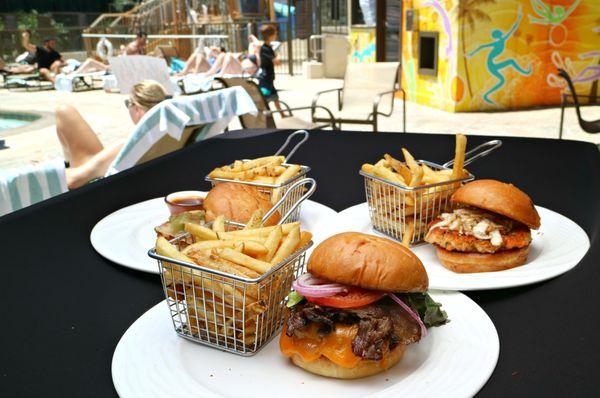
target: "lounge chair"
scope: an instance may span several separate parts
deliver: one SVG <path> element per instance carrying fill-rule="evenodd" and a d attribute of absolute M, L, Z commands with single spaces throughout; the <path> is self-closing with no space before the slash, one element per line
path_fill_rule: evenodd
<path fill-rule="evenodd" d="M 136 83 L 146 79 L 154 80 L 163 85 L 168 95 L 173 95 L 177 88 L 170 79 L 169 73 L 169 69 L 164 59 L 151 56 L 134 55 L 130 56 L 110 57 L 109 62 L 112 71 L 116 79 L 118 87 L 121 93 L 128 94 Z"/>
<path fill-rule="evenodd" d="M 3 88 L 11 90 L 19 90 L 23 89 L 26 91 L 33 91 L 50 90 L 54 88 L 53 84 L 43 78 L 37 72 L 32 74 L 16 75 L 5 75 L 4 78 Z"/>
<path fill-rule="evenodd" d="M 96 72 L 92 72 L 79 74 L 75 73 L 69 74 L 57 74 L 54 86 L 57 91 L 73 92 L 84 91 L 102 88 L 104 79 L 107 75 L 107 71 L 100 71 Z"/>
<path fill-rule="evenodd" d="M 65 175 L 65 165 L 63 159 L 55 159 L 55 160 L 33 165 L 29 165 L 15 169 L 10 169 L 0 173 L 0 216 L 30 205 L 67 191 L 67 187 Z"/>
<path fill-rule="evenodd" d="M 313 110 L 313 106 L 298 107 L 292 108 L 281 100 L 280 102 L 285 109 L 281 112 L 275 110 L 271 110 L 267 100 L 254 80 L 244 77 L 231 77 L 227 78 L 214 78 L 225 87 L 242 87 L 251 97 L 259 112 L 256 115 L 246 114 L 239 117 L 242 128 L 267 128 L 290 129 L 321 129 L 327 127 L 331 127 L 335 128 L 335 122 L 332 114 L 326 107 L 314 106 L 329 115 L 329 119 L 325 118 L 319 123 L 302 119 L 293 114 L 294 111 L 305 110 Z M 276 113 L 281 113 L 281 118 L 273 118 Z"/>
<path fill-rule="evenodd" d="M 401 92 L 403 97 L 403 133 L 406 129 L 406 110 L 405 91 L 398 85 L 399 71 L 399 64 L 395 62 L 380 62 L 376 63 L 351 63 L 347 65 L 342 88 L 322 91 L 316 94 L 312 102 L 312 117 L 315 122 L 324 122 L 329 121 L 329 117 L 321 112 L 317 112 L 319 108 L 318 103 L 324 93 L 337 93 L 337 111 L 333 112 L 338 129 L 343 124 L 363 124 L 372 125 L 373 131 L 378 132 L 378 116 L 390 117 L 393 111 L 395 94 Z"/>
<path fill-rule="evenodd" d="M 150 110 L 137 125 L 106 174 L 108 176 L 174 151 L 196 142 L 221 134 L 233 117 L 257 111 L 252 100 L 244 90 L 238 87 L 234 87 L 194 96 L 185 96 L 164 101 Z M 44 164 L 27 166 L 6 172 L 0 173 L 0 215 L 8 213 L 58 194 L 67 191 L 64 159 L 58 159 Z"/>
<path fill-rule="evenodd" d="M 566 81 L 571 93 L 571 94 L 563 93 L 561 97 L 561 113 L 559 133 L 559 139 L 562 139 L 564 116 L 565 107 L 569 104 L 569 97 L 573 97 L 573 102 L 575 106 L 578 120 L 580 127 L 586 132 L 592 134 L 600 133 L 600 120 L 588 121 L 582 118 L 580 108 L 579 97 L 588 98 L 591 96 L 581 95 L 577 94 L 573 83 L 570 77 L 566 71 L 562 69 L 558 69 L 558 75 Z"/>

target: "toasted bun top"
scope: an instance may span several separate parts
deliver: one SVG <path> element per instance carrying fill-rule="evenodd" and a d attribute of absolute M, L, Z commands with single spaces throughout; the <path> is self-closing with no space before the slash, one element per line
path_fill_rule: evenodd
<path fill-rule="evenodd" d="M 206 211 L 206 217 L 207 221 L 211 221 L 220 215 L 224 215 L 227 220 L 242 223 L 248 222 L 254 211 L 259 210 L 264 214 L 271 209 L 272 205 L 268 194 L 260 192 L 256 187 L 242 184 L 232 183 L 219 183 L 211 189 L 204 200 L 203 204 Z M 265 226 L 276 225 L 280 218 L 279 212 L 276 212 L 266 221 Z"/>
<path fill-rule="evenodd" d="M 407 248 L 400 244 L 388 239 L 356 232 L 346 232 L 329 237 L 315 248 L 308 262 L 308 271 L 315 276 L 335 282 L 369 289 L 398 292 L 425 292 L 428 288 L 428 277 L 426 271 L 418 257 Z"/>
<path fill-rule="evenodd" d="M 466 184 L 457 190 L 453 195 L 451 199 L 453 202 L 475 207 L 499 214 L 524 224 L 530 228 L 537 229 L 540 227 L 540 217 L 536 210 L 532 201 L 528 195 L 513 185 L 494 180 L 477 180 Z"/>

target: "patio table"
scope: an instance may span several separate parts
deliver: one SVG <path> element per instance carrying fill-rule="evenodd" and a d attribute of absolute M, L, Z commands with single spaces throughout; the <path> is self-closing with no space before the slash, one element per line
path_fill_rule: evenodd
<path fill-rule="evenodd" d="M 257 157 L 272 153 L 280 146 L 289 132 L 241 131 L 208 140 L 0 218 L 1 265 L 0 397 L 76 396 L 97 397 L 115 396 L 111 375 L 111 361 L 114 349 L 125 331 L 137 318 L 163 298 L 159 276 L 138 272 L 113 264 L 96 253 L 89 242 L 90 229 L 104 216 L 123 207 L 175 191 L 191 189 L 209 190 L 204 177 L 212 168 L 236 159 Z M 514 183 L 530 195 L 536 203 L 570 217 L 586 231 L 591 241 L 591 248 L 578 266 L 562 276 L 534 285 L 493 291 L 467 292 L 490 316 L 499 332 L 500 342 L 499 362 L 491 378 L 480 392 L 479 396 L 597 396 L 600 391 L 598 376 L 600 350 L 597 323 L 600 298 L 600 153 L 595 145 L 581 142 L 518 138 L 502 138 L 504 146 L 468 168 L 479 178 L 492 178 Z M 308 141 L 294 156 L 293 161 L 311 166 L 319 187 L 312 199 L 340 211 L 365 200 L 363 182 L 358 172 L 362 163 L 375 161 L 387 152 L 397 153 L 405 146 L 418 158 L 442 162 L 453 156 L 454 137 L 446 135 L 412 134 L 376 134 L 364 132 L 314 132 Z M 473 136 L 468 138 L 470 148 L 492 138 Z"/>

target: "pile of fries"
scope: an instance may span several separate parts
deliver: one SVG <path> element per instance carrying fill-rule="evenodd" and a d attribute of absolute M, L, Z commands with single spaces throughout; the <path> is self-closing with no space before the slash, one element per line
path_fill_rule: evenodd
<path fill-rule="evenodd" d="M 188 330 L 191 337 L 210 342 L 227 341 L 229 345 L 248 346 L 266 338 L 265 333 L 273 332 L 278 328 L 282 311 L 283 300 L 289 291 L 292 281 L 303 266 L 303 249 L 307 248 L 313 235 L 301 230 L 298 222 L 269 227 L 260 227 L 260 218 L 258 214 L 242 229 L 232 230 L 222 216 L 218 217 L 210 227 L 198 224 L 186 223 L 184 229 L 193 236 L 193 243 L 181 238 L 182 245 L 172 243 L 160 236 L 156 242 L 156 253 L 162 256 L 197 265 L 219 272 L 218 274 L 162 261 L 163 281 L 166 293 L 186 315 L 187 321 L 180 325 Z M 284 261 L 288 262 L 264 278 L 262 276 Z M 227 274 L 235 277 L 222 276 Z"/>
<path fill-rule="evenodd" d="M 371 210 L 372 222 L 375 228 L 402 241 L 406 245 L 419 242 L 426 232 L 427 224 L 434 218 L 447 209 L 448 199 L 461 184 L 450 182 L 470 176 L 464 168 L 464 164 L 467 139 L 463 134 L 457 134 L 453 169 L 444 169 L 431 167 L 424 163 L 417 162 L 407 149 L 402 148 L 404 162 L 397 159 L 386 153 L 376 164 L 363 164 L 361 170 L 365 174 L 367 189 L 367 201 Z M 368 177 L 369 175 L 381 178 L 393 184 L 386 184 Z"/>
<path fill-rule="evenodd" d="M 223 179 L 272 185 L 277 186 L 281 186 L 301 173 L 302 167 L 296 164 L 284 164 L 285 160 L 285 156 L 268 156 L 245 161 L 237 160 L 231 165 L 216 168 L 209 173 L 208 177 L 212 179 Z M 274 205 L 283 193 L 280 188 L 272 190 L 271 200 Z"/>

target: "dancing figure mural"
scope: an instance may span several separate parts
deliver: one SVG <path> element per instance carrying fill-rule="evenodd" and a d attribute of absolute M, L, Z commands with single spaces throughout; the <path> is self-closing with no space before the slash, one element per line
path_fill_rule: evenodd
<path fill-rule="evenodd" d="M 495 59 L 503 54 L 506 46 L 506 42 L 516 30 L 522 19 L 522 7 L 519 6 L 517 19 L 514 24 L 505 35 L 500 29 L 495 29 L 490 33 L 494 41 L 480 46 L 465 56 L 472 57 L 480 51 L 489 47 L 491 50 L 487 57 L 486 65 L 488 72 L 498 79 L 497 83 L 483 95 L 483 99 L 488 103 L 492 105 L 497 105 L 491 98 L 490 100 L 490 95 L 497 91 L 505 84 L 506 80 L 501 71 L 507 67 L 511 66 L 518 72 L 523 75 L 529 76 L 533 70 L 530 64 L 528 69 L 523 68 L 513 59 L 507 59 L 499 62 Z"/>
<path fill-rule="evenodd" d="M 573 4 L 566 10 L 563 6 L 557 5 L 548 5 L 542 0 L 531 0 L 531 4 L 533 9 L 537 15 L 536 16 L 528 15 L 529 19 L 532 24 L 549 25 L 556 25 L 560 24 L 573 12 L 580 2 L 582 0 L 575 0 Z"/>

